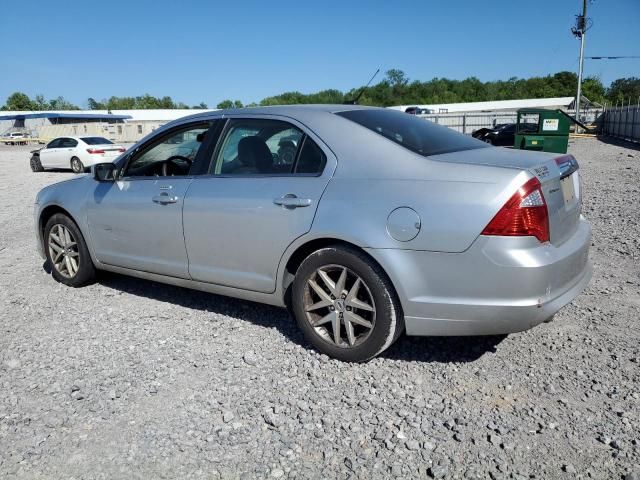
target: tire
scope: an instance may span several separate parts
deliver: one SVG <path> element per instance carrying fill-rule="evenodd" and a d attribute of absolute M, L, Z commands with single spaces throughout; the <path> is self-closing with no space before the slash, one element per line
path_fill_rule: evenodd
<path fill-rule="evenodd" d="M 47 222 L 45 226 L 43 239 L 46 256 L 54 279 L 59 282 L 72 287 L 80 287 L 92 283 L 96 277 L 96 272 L 85 241 L 77 225 L 66 215 L 59 213 L 52 216 Z M 51 238 L 52 230 L 55 237 Z M 68 232 L 68 236 L 62 232 Z M 63 255 L 59 256 L 62 250 Z"/>
<path fill-rule="evenodd" d="M 307 340 L 319 351 L 331 357 L 348 362 L 365 362 L 375 357 L 392 345 L 404 330 L 404 323 L 400 304 L 392 284 L 382 269 L 365 254 L 354 248 L 343 246 L 330 246 L 312 253 L 302 262 L 295 275 L 292 291 L 292 308 L 298 324 Z M 338 337 L 333 327 L 338 324 Z M 344 271 L 345 280 L 339 286 Z M 316 288 L 320 288 L 325 294 L 320 294 Z M 356 298 L 350 298 L 355 290 Z"/>
<path fill-rule="evenodd" d="M 33 155 L 30 160 L 30 166 L 32 171 L 35 172 L 42 172 L 45 170 L 44 169 L 41 163 L 39 156 Z"/>
<path fill-rule="evenodd" d="M 70 163 L 71 168 L 73 172 L 77 174 L 82 173 L 84 173 L 85 169 L 85 168 L 81 161 L 76 157 L 72 157 Z"/>

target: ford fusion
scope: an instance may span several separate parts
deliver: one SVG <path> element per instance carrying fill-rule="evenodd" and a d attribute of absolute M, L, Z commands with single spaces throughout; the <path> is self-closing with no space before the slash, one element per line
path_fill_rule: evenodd
<path fill-rule="evenodd" d="M 92 172 L 42 189 L 36 199 L 35 218 L 39 252 L 49 262 L 54 279 L 73 288 L 91 283 L 102 270 L 289 308 L 308 341 L 321 352 L 344 361 L 367 361 L 387 349 L 401 334 L 428 336 L 505 334 L 525 330 L 548 320 L 582 291 L 592 275 L 588 257 L 591 229 L 582 214 L 578 164 L 572 156 L 496 148 L 420 118 L 391 110 L 340 105 L 253 108 L 202 113 L 167 124 L 112 161 L 92 166 Z"/>

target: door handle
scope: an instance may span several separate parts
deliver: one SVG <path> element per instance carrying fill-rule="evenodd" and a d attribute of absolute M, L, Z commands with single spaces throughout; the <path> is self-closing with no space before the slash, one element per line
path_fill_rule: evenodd
<path fill-rule="evenodd" d="M 311 205 L 312 201 L 311 199 L 299 198 L 293 194 L 288 194 L 284 196 L 273 200 L 274 204 L 282 206 L 289 209 L 293 209 L 301 207 L 306 207 Z"/>
<path fill-rule="evenodd" d="M 171 196 L 166 193 L 162 193 L 153 197 L 152 196 L 152 201 L 159 204 L 163 205 L 176 203 L 178 201 L 178 197 L 176 196 Z"/>

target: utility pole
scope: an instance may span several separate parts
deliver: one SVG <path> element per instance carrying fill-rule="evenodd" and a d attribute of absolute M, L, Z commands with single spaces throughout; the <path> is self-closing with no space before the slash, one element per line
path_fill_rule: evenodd
<path fill-rule="evenodd" d="M 587 4 L 588 0 L 583 0 L 583 8 L 582 15 L 576 16 L 576 25 L 572 28 L 572 32 L 575 37 L 580 39 L 580 51 L 579 68 L 577 92 L 575 106 L 575 116 L 578 121 L 579 119 L 580 106 L 581 100 L 584 57 L 584 53 L 586 32 L 588 28 L 587 23 Z"/>

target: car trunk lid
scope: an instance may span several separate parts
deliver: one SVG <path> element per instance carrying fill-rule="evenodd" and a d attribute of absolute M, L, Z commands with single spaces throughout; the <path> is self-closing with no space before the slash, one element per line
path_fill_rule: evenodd
<path fill-rule="evenodd" d="M 542 190 L 548 209 L 551 243 L 555 245 L 563 244 L 578 228 L 581 211 L 581 188 L 578 171 L 579 167 L 574 157 L 570 155 L 561 155 L 546 164 L 534 167 L 532 172 L 537 176 L 542 185 Z"/>
<path fill-rule="evenodd" d="M 94 153 L 101 155 L 105 157 L 115 157 L 120 155 L 124 151 L 124 147 L 119 145 L 111 144 L 98 144 L 96 145 L 90 145 L 88 149 L 96 152 L 103 152 L 101 153 Z"/>
<path fill-rule="evenodd" d="M 502 148 L 478 148 L 478 149 L 433 156 L 429 159 L 445 162 L 508 168 L 527 171 L 538 178 L 547 206 L 549 219 L 550 241 L 553 245 L 560 245 L 570 237 L 578 228 L 581 209 L 581 195 L 577 161 L 573 156 Z"/>

